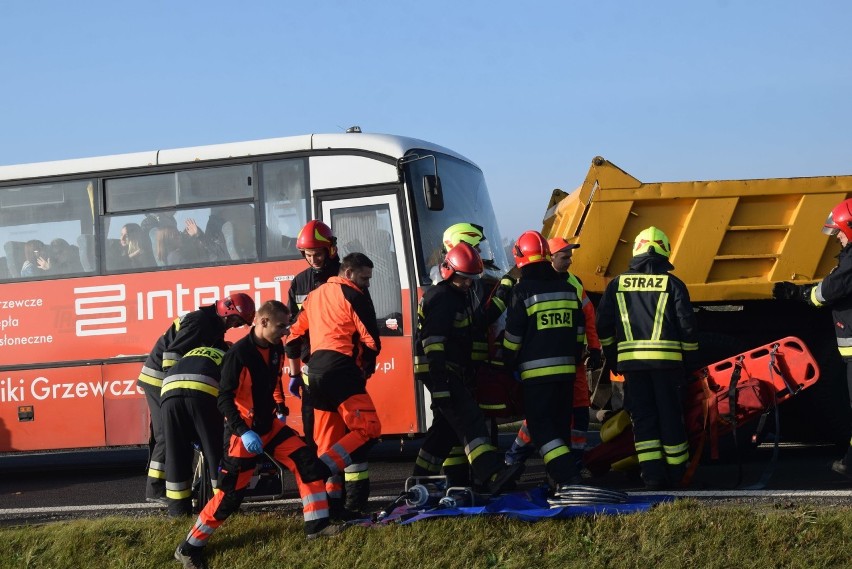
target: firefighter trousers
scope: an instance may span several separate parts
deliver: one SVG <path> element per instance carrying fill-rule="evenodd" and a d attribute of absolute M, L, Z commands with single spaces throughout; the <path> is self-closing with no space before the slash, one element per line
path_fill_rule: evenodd
<path fill-rule="evenodd" d="M 557 484 L 565 484 L 574 482 L 579 473 L 576 463 L 570 451 L 571 429 L 573 406 L 573 378 L 566 375 L 564 379 L 544 383 L 534 380 L 526 380 L 523 387 L 526 424 L 532 442 L 538 449 L 543 459 L 547 475 Z"/>
<path fill-rule="evenodd" d="M 196 396 L 167 396 L 162 402 L 161 408 L 163 420 L 166 445 L 166 496 L 169 500 L 169 515 L 187 515 L 191 513 L 192 477 L 193 473 L 192 466 L 195 453 L 194 442 L 199 444 L 214 490 L 217 486 L 218 467 L 223 455 L 224 420 L 217 407 L 217 399 L 211 395 L 201 392 Z"/>
<path fill-rule="evenodd" d="M 368 456 L 370 450 L 381 434 L 381 425 L 373 402 L 366 390 L 366 381 L 358 368 L 353 365 L 325 370 L 317 370 L 315 366 L 309 371 L 311 392 L 314 405 L 314 437 L 319 457 L 331 471 L 332 475 L 327 482 L 326 489 L 334 509 L 342 507 L 354 512 L 362 512 L 367 509 L 370 487 Z"/>
<path fill-rule="evenodd" d="M 144 383 L 140 383 L 145 394 L 150 416 L 149 460 L 145 494 L 146 499 L 153 500 L 166 498 L 165 484 L 166 476 L 166 441 L 161 410 L 161 387 Z"/>
<path fill-rule="evenodd" d="M 427 432 L 415 463 L 413 476 L 438 475 L 445 460 L 455 446 L 462 446 L 476 478 L 481 482 L 486 483 L 504 467 L 503 458 L 492 443 L 489 430 L 486 425 L 485 418 L 472 393 L 460 378 L 452 376 L 447 383 L 447 387 L 434 385 L 431 380 L 424 381 L 432 396 L 433 421 Z"/>
<path fill-rule="evenodd" d="M 304 435 L 304 439 L 307 445 L 313 452 L 317 453 L 317 446 L 314 437 L 315 414 L 313 401 L 311 393 L 310 386 L 306 384 L 301 390 L 301 413 Z"/>
<path fill-rule="evenodd" d="M 683 418 L 683 406 L 680 389 L 685 372 L 680 368 L 647 371 L 625 371 L 625 407 L 629 413 L 633 424 L 634 440 L 643 480 L 648 485 L 677 485 L 685 473 L 688 457 L 688 440 Z"/>
<path fill-rule="evenodd" d="M 330 472 L 311 452 L 299 435 L 281 421 L 273 421 L 272 429 L 261 436 L 264 446 L 264 451 L 291 471 L 294 475 L 301 499 L 306 534 L 316 533 L 329 525 L 328 501 L 324 481 Z M 222 460 L 218 483 L 218 490 L 202 510 L 186 539 L 186 544 L 195 548 L 204 547 L 212 535 L 230 515 L 237 511 L 243 499 L 244 493 L 254 473 L 257 457 L 246 450 L 239 436 L 231 434 L 226 455 Z"/>

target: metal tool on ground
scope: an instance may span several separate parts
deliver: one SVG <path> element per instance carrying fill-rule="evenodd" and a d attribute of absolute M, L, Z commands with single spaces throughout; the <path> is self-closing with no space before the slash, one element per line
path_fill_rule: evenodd
<path fill-rule="evenodd" d="M 620 504 L 627 503 L 629 499 L 628 493 L 590 486 L 580 485 L 566 485 L 558 487 L 553 497 L 546 499 L 551 508 L 569 506 L 576 506 L 600 504 Z"/>

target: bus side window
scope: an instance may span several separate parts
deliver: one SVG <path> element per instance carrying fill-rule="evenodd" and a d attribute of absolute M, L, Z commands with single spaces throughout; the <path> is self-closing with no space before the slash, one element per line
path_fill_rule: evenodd
<path fill-rule="evenodd" d="M 92 272 L 96 269 L 95 250 L 95 242 L 94 235 L 84 234 L 77 237 L 77 245 L 79 249 L 80 260 L 84 271 L 87 272 Z"/>
<path fill-rule="evenodd" d="M 11 278 L 11 275 L 10 275 L 6 257 L 0 258 L 0 280 L 7 280 Z"/>
<path fill-rule="evenodd" d="M 7 241 L 4 245 L 4 249 L 6 256 L 7 264 L 11 278 L 20 278 L 20 271 L 25 259 L 24 250 L 24 243 L 19 241 Z"/>

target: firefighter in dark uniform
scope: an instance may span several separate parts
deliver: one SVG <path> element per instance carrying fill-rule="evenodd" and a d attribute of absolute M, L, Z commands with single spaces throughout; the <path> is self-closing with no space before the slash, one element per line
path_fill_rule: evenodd
<path fill-rule="evenodd" d="M 576 376 L 574 383 L 573 411 L 570 448 L 575 462 L 579 464 L 585 449 L 590 418 L 589 414 L 590 398 L 586 369 L 599 369 L 602 364 L 602 354 L 595 324 L 595 309 L 584 289 L 581 304 L 585 319 L 585 332 L 587 347 L 587 358 L 585 362 L 578 362 Z M 580 248 L 579 244 L 570 243 L 562 237 L 547 239 L 551 257 L 551 264 L 557 272 L 565 275 L 569 282 L 578 290 L 582 290 L 582 282 L 568 270 L 572 262 L 573 249 Z M 525 421 L 519 430 L 516 438 L 506 455 L 507 464 L 526 460 L 535 450 Z"/>
<path fill-rule="evenodd" d="M 235 343 L 224 356 L 217 404 L 225 419 L 225 429 L 229 437 L 219 473 L 218 490 L 202 510 L 186 538 L 176 549 L 174 556 L 186 568 L 206 567 L 203 550 L 212 535 L 230 515 L 238 510 L 255 468 L 258 455 L 266 453 L 293 472 L 302 502 L 305 532 L 308 539 L 333 535 L 340 532 L 342 526 L 330 525 L 327 498 L 324 483 L 329 471 L 292 428 L 276 417 L 276 406 L 273 393 L 280 385 L 284 362 L 283 337 L 289 326 L 289 310 L 281 301 L 269 300 L 258 309 L 254 325 L 246 336 Z"/>
<path fill-rule="evenodd" d="M 295 245 L 310 266 L 295 276 L 288 291 L 288 305 L 291 315 L 291 324 L 295 322 L 309 293 L 327 281 L 330 277 L 337 276 L 340 270 L 340 261 L 337 253 L 336 238 L 330 228 L 320 220 L 310 220 L 300 231 Z M 301 410 L 304 438 L 309 447 L 315 451 L 317 447 L 314 441 L 314 409 L 309 387 L 305 382 L 311 349 L 309 338 L 306 336 L 302 344 L 301 361 L 304 371 L 290 368 L 289 392 L 301 400 Z M 336 498 L 343 496 L 332 496 Z"/>
<path fill-rule="evenodd" d="M 852 323 L 852 247 L 848 246 L 852 238 L 852 199 L 847 199 L 835 206 L 828 216 L 823 228 L 823 233 L 836 237 L 840 243 L 842 248 L 838 256 L 837 266 L 821 281 L 815 284 L 799 285 L 789 282 L 776 283 L 773 289 L 773 295 L 776 299 L 799 300 L 816 307 L 830 306 L 835 324 L 835 331 L 839 353 L 846 364 L 847 384 L 852 402 Z M 852 440 L 843 459 L 835 460 L 832 465 L 832 470 L 847 477 L 852 477 Z"/>
<path fill-rule="evenodd" d="M 544 461 L 545 471 L 557 487 L 580 482 L 579 471 L 570 450 L 574 382 L 585 344 L 585 318 L 582 308 L 582 287 L 576 279 L 567 279 L 553 268 L 547 242 L 539 232 L 527 231 L 519 237 L 513 249 L 516 265 L 521 270 L 521 277 L 514 287 L 507 313 L 503 345 L 505 362 L 518 372 L 523 388 L 526 423 L 532 442 L 538 449 Z"/>
<path fill-rule="evenodd" d="M 470 293 L 473 315 L 471 324 L 472 340 L 472 353 L 471 357 L 474 368 L 484 365 L 488 369 L 502 367 L 503 362 L 497 355 L 499 348 L 495 326 L 504 313 L 514 280 L 506 274 L 499 281 L 489 278 L 474 279 Z M 482 226 L 467 222 L 459 222 L 448 227 L 442 237 L 444 258 L 448 251 L 460 242 L 469 243 L 479 254 L 485 270 L 499 271 L 494 261 L 492 252 Z M 443 473 L 448 477 L 450 486 L 470 486 L 470 466 L 463 446 L 460 444 L 453 447 L 443 464 Z M 507 406 L 504 401 L 493 401 L 489 399 L 488 403 L 479 402 L 480 408 L 502 415 Z M 434 285 L 441 280 L 439 267 L 435 267 L 432 277 Z"/>
<path fill-rule="evenodd" d="M 225 352 L 221 349 L 209 347 L 198 347 L 187 352 L 176 365 L 170 368 L 163 382 L 161 393 L 161 405 L 166 441 L 166 495 L 169 501 L 168 512 L 170 516 L 177 517 L 192 514 L 192 463 L 195 451 L 193 443 L 198 441 L 214 489 L 217 485 L 218 466 L 223 454 L 223 442 L 224 420 L 217 407 L 221 365 Z"/>
<path fill-rule="evenodd" d="M 641 470 L 642 479 L 648 489 L 655 490 L 677 485 L 684 475 L 688 458 L 688 441 L 683 419 L 683 407 L 679 389 L 685 377 L 685 364 L 697 354 L 698 346 L 695 335 L 695 319 L 687 288 L 681 280 L 668 272 L 675 268 L 668 260 L 672 250 L 664 231 L 652 226 L 639 233 L 634 241 L 633 256 L 628 271 L 614 278 L 606 288 L 597 310 L 597 329 L 606 359 L 615 371 L 625 376 L 625 405 L 633 424 L 635 446 Z"/>
<path fill-rule="evenodd" d="M 254 301 L 245 293 L 235 293 L 209 306 L 205 306 L 176 319 L 169 328 L 158 340 L 145 362 L 137 381 L 137 386 L 144 390 L 151 418 L 151 447 L 145 500 L 166 503 L 165 478 L 166 445 L 161 409 L 161 386 L 167 371 L 177 363 L 185 353 L 194 348 L 203 346 L 225 349 L 224 336 L 227 329 L 252 323 L 255 309 Z"/>
<path fill-rule="evenodd" d="M 493 493 L 498 493 L 515 481 L 519 468 L 504 466 L 501 455 L 492 443 L 485 419 L 472 394 L 472 351 L 473 335 L 471 328 L 473 309 L 470 291 L 474 281 L 483 271 L 482 261 L 475 249 L 465 242 L 460 242 L 449 250 L 440 266 L 442 281 L 430 288 L 421 299 L 418 309 L 418 327 L 415 338 L 415 378 L 424 383 L 432 396 L 433 423 L 429 428 L 416 460 L 413 476 L 437 475 L 453 446 L 462 446 L 475 475 Z"/>
<path fill-rule="evenodd" d="M 375 406 L 366 389 L 366 382 L 375 371 L 376 362 L 381 346 L 374 306 L 368 292 L 373 266 L 372 261 L 363 253 L 351 253 L 342 259 L 340 275 L 331 278 L 309 295 L 287 341 L 286 352 L 292 362 L 297 362 L 307 335 L 311 337 L 311 362 L 308 373 L 315 412 L 315 437 L 318 455 L 335 476 L 329 480 L 326 489 L 329 495 L 333 518 L 361 517 L 368 504 L 370 485 L 368 453 L 381 434 L 381 426 Z M 340 502 L 339 476 L 342 472 L 345 488 L 345 503 Z"/>

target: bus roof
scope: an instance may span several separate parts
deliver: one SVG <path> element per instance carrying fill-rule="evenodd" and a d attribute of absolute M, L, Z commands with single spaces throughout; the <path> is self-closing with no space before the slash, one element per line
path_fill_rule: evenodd
<path fill-rule="evenodd" d="M 444 153 L 473 164 L 471 160 L 449 149 L 419 139 L 385 134 L 359 133 L 336 133 L 303 135 L 259 140 L 192 147 L 149 151 L 105 156 L 0 166 L 0 181 L 11 181 L 42 177 L 128 169 L 157 165 L 182 164 L 209 160 L 261 156 L 281 153 L 317 150 L 358 150 L 372 152 L 400 159 L 409 149 L 418 148 Z"/>

